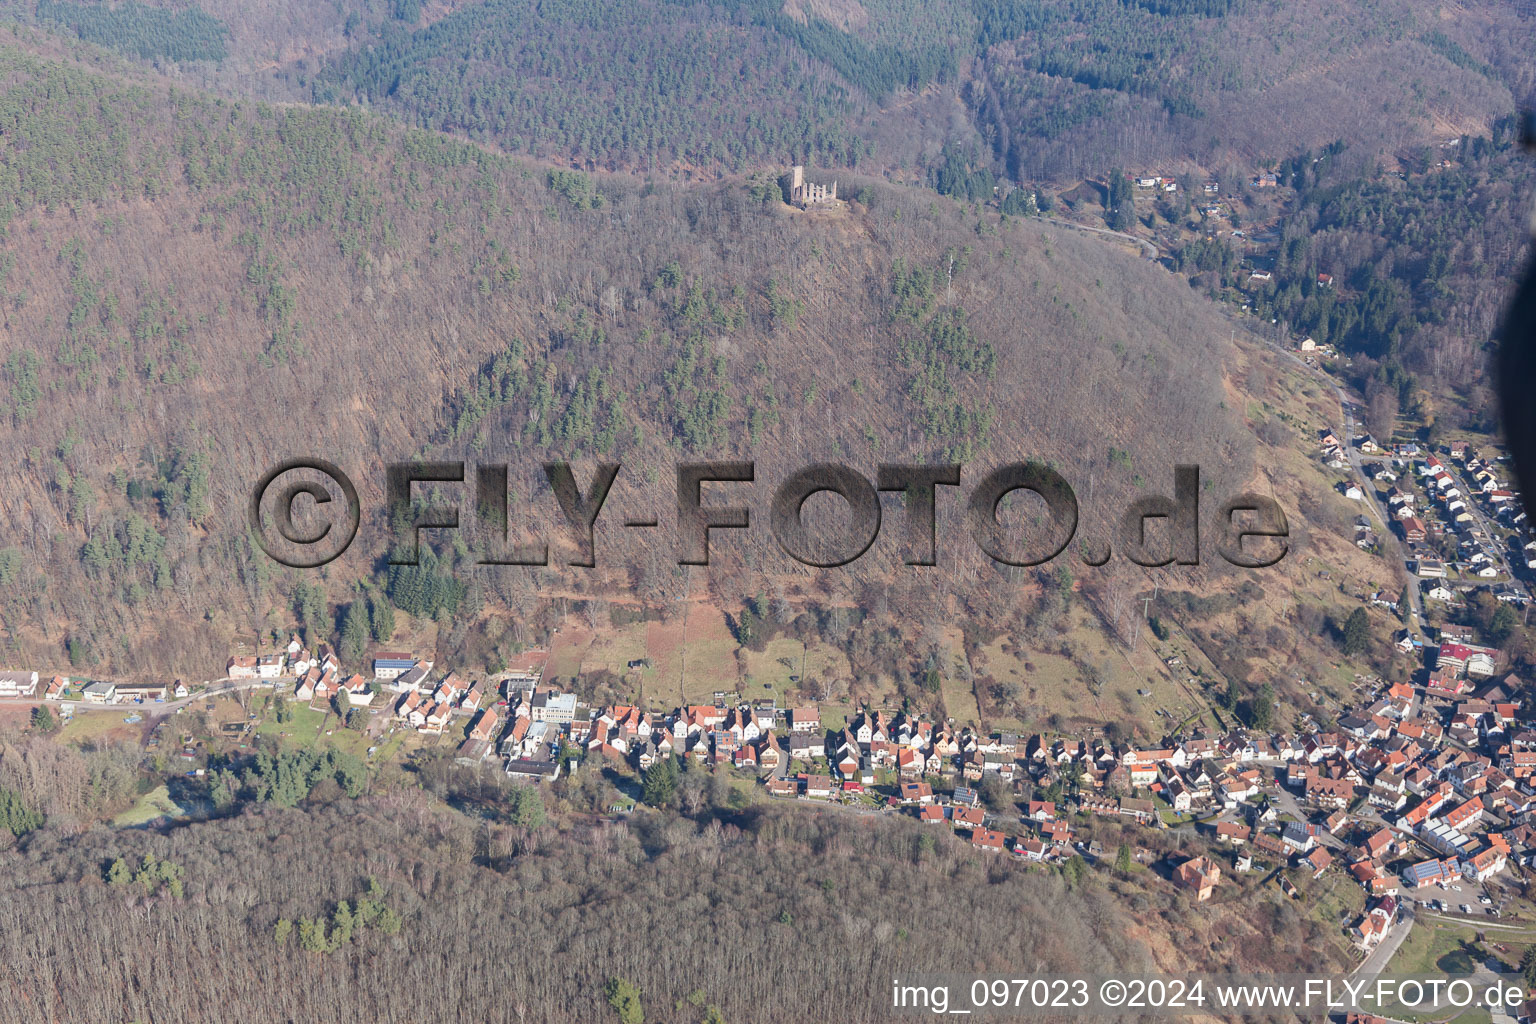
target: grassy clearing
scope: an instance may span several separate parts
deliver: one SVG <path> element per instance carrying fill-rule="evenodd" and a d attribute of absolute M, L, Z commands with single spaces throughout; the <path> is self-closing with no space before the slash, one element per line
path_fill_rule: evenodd
<path fill-rule="evenodd" d="M 1366 901 L 1365 892 L 1347 875 L 1336 868 L 1324 873 L 1320 879 L 1310 879 L 1310 872 L 1296 872 L 1291 876 L 1306 896 L 1307 912 L 1327 929 L 1330 956 L 1337 962 L 1348 962 L 1352 950 L 1340 930 L 1344 925 L 1358 919 L 1365 909 Z"/>
<path fill-rule="evenodd" d="M 582 668 L 587 671 L 606 670 L 622 677 L 628 673 L 628 662 L 647 658 L 645 622 L 635 622 L 622 627 L 605 629 L 593 638 L 582 662 Z"/>
<path fill-rule="evenodd" d="M 1476 943 L 1476 931 L 1469 927 L 1443 926 L 1438 923 L 1420 918 L 1409 936 L 1404 941 L 1388 965 L 1388 973 L 1399 976 L 1428 977 L 1470 973 L 1473 963 L 1481 958 L 1470 955 L 1467 950 Z"/>
<path fill-rule="evenodd" d="M 576 625 L 573 619 L 568 619 L 552 642 L 550 656 L 545 670 L 546 678 L 574 678 L 579 675 L 587 651 L 594 639 L 591 631 Z"/>
<path fill-rule="evenodd" d="M 787 693 L 810 680 L 817 680 L 822 686 L 836 680 L 849 678 L 852 672 L 844 653 L 821 642 L 813 641 L 803 648 L 799 641 L 786 637 L 779 637 L 768 643 L 762 652 L 745 651 L 743 655 L 746 665 L 744 683 L 746 695 L 753 698 L 771 697 L 782 705 L 789 703 Z"/>
<path fill-rule="evenodd" d="M 683 622 L 679 617 L 669 621 L 648 621 L 645 625 L 645 637 L 647 656 L 651 665 L 647 679 L 647 691 L 653 702 L 665 705 L 686 703 L 681 678 L 683 667 Z"/>
<path fill-rule="evenodd" d="M 161 785 L 142 796 L 133 807 L 116 816 L 112 821 L 113 827 L 129 827 L 143 824 L 164 816 L 178 817 L 185 813 L 170 797 L 166 785 Z"/>
<path fill-rule="evenodd" d="M 404 726 L 397 726 L 377 742 L 378 749 L 373 758 L 380 763 L 400 759 L 406 756 L 409 752 L 422 747 L 424 738 L 414 731 Z"/>
<path fill-rule="evenodd" d="M 325 728 L 314 744 L 319 749 L 332 749 L 353 754 L 361 758 L 366 756 L 366 750 L 373 742 L 365 732 L 359 732 L 347 728 L 333 715 L 326 722 Z M 323 734 L 328 729 L 331 735 Z"/>
<path fill-rule="evenodd" d="M 679 665 L 685 704 L 711 702 L 716 690 L 734 694 L 739 690 L 741 681 L 735 654 L 738 646 L 727 625 L 724 614 L 712 605 L 696 604 L 687 615 L 686 631 L 682 638 L 686 648 L 686 659 Z"/>
<path fill-rule="evenodd" d="M 123 719 L 144 712 L 137 705 L 94 708 L 88 711 L 78 707 L 71 719 L 64 725 L 61 735 L 66 742 L 137 742 L 140 734 L 139 724 L 126 724 Z"/>
<path fill-rule="evenodd" d="M 1425 979 L 1465 976 L 1480 968 L 1487 952 L 1476 941 L 1476 929 L 1454 925 L 1444 925 L 1420 915 L 1412 931 L 1389 963 L 1385 973 L 1394 977 Z M 1458 1014 L 1449 1006 L 1444 1012 L 1426 1012 L 1394 1007 L 1390 1004 L 1381 1008 L 1393 1018 L 1406 1021 L 1455 1021 L 1459 1024 L 1481 1024 L 1492 1020 L 1487 1010 L 1473 1006 Z"/>
<path fill-rule="evenodd" d="M 288 705 L 289 719 L 284 723 L 279 723 L 274 715 L 268 715 L 258 722 L 254 731 L 259 735 L 275 737 L 290 745 L 308 748 L 315 746 L 321 725 L 328 714 L 291 700 Z"/>
<path fill-rule="evenodd" d="M 1182 721 L 1202 721 L 1215 725 L 1205 700 L 1192 697 L 1179 682 L 1190 674 L 1188 668 L 1168 669 L 1162 658 L 1176 653 L 1187 663 L 1186 649 L 1194 646 L 1178 633 L 1170 644 L 1155 646 L 1149 630 L 1131 651 L 1105 637 L 1088 611 L 1079 609 L 1067 620 L 1062 645 L 1071 655 L 1033 648 L 1013 649 L 1001 638 L 981 648 L 973 661 L 977 676 L 987 675 L 1014 692 L 1025 717 L 997 713 L 996 705 L 983 694 L 990 729 L 1030 731 L 1096 727 L 1108 719 L 1138 725 L 1147 736 L 1161 736 Z"/>
<path fill-rule="evenodd" d="M 943 675 L 940 685 L 940 693 L 946 714 L 960 724 L 978 722 L 981 716 L 970 683 L 950 672 Z"/>

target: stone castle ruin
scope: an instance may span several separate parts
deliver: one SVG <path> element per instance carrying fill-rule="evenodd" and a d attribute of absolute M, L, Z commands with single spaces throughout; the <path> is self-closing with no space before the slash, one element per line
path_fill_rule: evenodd
<path fill-rule="evenodd" d="M 838 201 L 837 193 L 838 185 L 836 180 L 829 186 L 815 184 L 805 181 L 803 165 L 793 165 L 789 178 L 789 200 L 791 204 L 803 208 L 821 204 L 832 204 Z"/>

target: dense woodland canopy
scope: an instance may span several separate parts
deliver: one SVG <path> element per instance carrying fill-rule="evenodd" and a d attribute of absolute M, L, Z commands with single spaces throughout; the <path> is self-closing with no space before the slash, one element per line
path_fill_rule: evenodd
<path fill-rule="evenodd" d="M 1083 0 L 1054 5 L 998 0 L 953 4 L 751 1 L 710 4 L 651 1 L 619 7 L 584 0 L 455 2 L 430 8 L 384 0 L 349 0 L 301 14 L 274 1 L 239 15 L 280 45 L 275 63 L 238 29 L 224 61 L 229 12 L 218 4 L 178 9 L 42 0 L 35 17 L 131 55 L 207 69 L 239 65 L 238 94 L 258 90 L 249 67 L 294 98 L 373 105 L 427 128 L 466 135 L 508 150 L 590 166 L 693 174 L 780 166 L 793 160 L 907 176 L 917 170 L 943 193 L 981 201 L 1017 182 L 1104 178 L 1115 188 L 1116 168 L 1201 166 L 1233 185 L 1262 163 L 1294 165 L 1342 139 L 1352 154 L 1326 187 L 1401 198 L 1377 171 L 1384 157 L 1415 167 L 1449 127 L 1474 142 L 1533 94 L 1529 11 L 1496 4 L 1449 23 L 1405 0 L 1369 10 L 1327 3 Z M 1517 161 L 1493 159 L 1493 194 L 1474 189 L 1466 202 L 1456 173 L 1439 189 L 1411 188 L 1424 220 L 1456 238 L 1475 217 L 1492 258 L 1403 259 L 1379 280 L 1359 282 L 1357 301 L 1312 293 L 1303 274 L 1281 286 L 1273 308 L 1299 329 L 1341 338 L 1347 348 L 1462 389 L 1485 382 L 1483 359 L 1469 358 L 1460 337 L 1486 337 L 1517 238 L 1501 182 L 1519 183 Z M 1287 228 L 1291 236 L 1279 270 L 1317 262 L 1294 249 L 1298 236 L 1331 228 L 1331 244 L 1362 235 L 1314 180 Z M 1404 218 L 1368 229 L 1405 251 L 1428 244 Z M 967 112 L 964 125 L 925 107 L 932 95 L 952 96 Z M 1233 269 L 1218 250 L 1184 256 L 1202 270 Z M 1128 203 L 1111 202 L 1108 217 L 1126 228 Z M 1419 336 L 1401 350 L 1391 337 Z M 283 60 L 302 40 L 304 56 Z M 1360 265 L 1358 252 L 1335 262 Z M 1484 155 L 1469 151 L 1466 171 Z"/>
<path fill-rule="evenodd" d="M 520 1019 L 585 1022 L 608 1018 L 605 983 L 618 976 L 639 985 L 648 1020 L 695 1022 L 716 1005 L 725 1021 L 754 1020 L 764 1005 L 795 1005 L 850 1021 L 883 1021 L 888 978 L 946 963 L 956 969 L 1036 963 L 1041 970 L 1084 971 L 1143 963 L 1146 955 L 1126 934 L 1126 917 L 1103 883 L 1068 892 L 1060 877 L 1026 873 L 907 823 L 765 811 L 722 821 L 641 814 L 622 827 L 527 831 L 504 825 L 490 829 L 408 793 L 358 802 L 246 815 L 157 834 L 96 830 L 69 838 L 39 832 L 5 855 L 0 935 L 33 951 L 4 984 L 11 1020 L 262 1020 L 323 1016 L 329 1020 Z M 176 956 L 81 957 L 83 950 L 176 950 Z M 929 884 L 935 872 L 948 877 L 943 888 Z M 271 985 L 274 970 L 294 982 Z"/>
<path fill-rule="evenodd" d="M 708 165 L 763 165 L 790 157 L 852 166 L 867 152 L 845 123 L 852 109 L 848 87 L 833 76 L 805 69 L 791 41 L 753 25 L 717 20 L 708 7 L 658 2 L 622 5 L 576 0 L 531 5 L 519 0 L 492 0 L 418 30 L 395 28 L 378 44 L 349 55 L 322 78 L 315 95 L 323 101 L 351 97 L 393 105 L 424 126 L 487 139 L 512 150 L 563 155 L 647 170 L 676 161 Z"/>
<path fill-rule="evenodd" d="M 1485 125 L 1529 96 L 1536 82 L 1528 61 L 1529 15 L 1517 6 L 1486 3 L 1449 22 L 1411 0 L 1370 6 L 1242 0 L 1077 0 L 1050 6 L 1024 0 L 970 0 L 962 3 L 742 0 L 714 4 L 652 0 L 618 6 L 581 0 L 450 0 L 428 5 L 400 0 L 341 0 L 320 6 L 273 0 L 254 5 L 215 0 L 168 10 L 151 5 L 9 0 L 16 13 L 134 56 L 183 65 L 189 73 L 234 94 L 378 105 L 422 126 L 465 134 L 510 150 L 612 169 L 713 171 L 774 167 L 793 158 L 888 172 L 930 168 L 943 145 L 980 146 L 995 172 L 1011 180 L 1061 179 L 1152 162 L 1280 159 L 1339 137 L 1391 151 L 1445 130 Z M 964 125 L 925 102 L 936 95 L 963 105 Z"/>
<path fill-rule="evenodd" d="M 1524 251 L 1511 227 L 1520 222 L 1536 176 L 1516 145 L 1514 116 L 1497 121 L 1490 136 L 1465 137 L 1448 149 L 1427 148 L 1413 160 L 1410 180 L 1330 181 L 1326 174 L 1314 185 L 1294 171 L 1302 201 L 1284 224 L 1276 308 L 1303 332 L 1379 361 L 1396 360 L 1422 374 L 1461 388 L 1487 378 L 1483 347 L 1477 341 L 1494 337 L 1505 297 L 1503 283 L 1514 278 Z M 1317 273 L 1330 273 L 1338 286 L 1318 289 Z M 1303 154 L 1293 166 L 1311 165 L 1311 154 Z M 1451 167 L 1438 168 L 1445 157 L 1455 161 Z"/>
<path fill-rule="evenodd" d="M 805 10 L 771 0 L 742 0 L 722 6 L 657 3 L 624 6 L 496 0 L 462 9 L 425 28 L 387 22 L 381 38 L 333 59 L 313 89 L 317 99 L 380 101 L 424 125 L 469 133 L 517 150 L 643 169 L 671 162 L 742 169 L 789 158 L 886 168 L 914 159 L 929 164 L 940 144 L 982 144 L 998 173 L 1013 181 L 1102 174 L 1107 166 L 1155 161 L 1278 158 L 1346 133 L 1367 145 L 1394 147 L 1428 129 L 1431 110 L 1450 123 L 1473 124 L 1505 112 L 1534 85 L 1518 51 L 1460 25 L 1447 26 L 1403 2 L 1369 14 L 1333 5 L 1085 0 L 1051 6 L 1017 0 L 972 0 L 970 4 L 840 3 Z M 968 132 L 944 125 L 916 151 L 892 139 L 882 107 L 902 107 L 930 85 L 953 91 L 971 115 Z M 1407 94 L 1384 83 L 1407 61 L 1434 77 Z M 1523 28 L 1517 12 L 1490 9 L 1516 39 Z M 1335 89 L 1302 88 L 1320 73 L 1340 81 Z"/>
<path fill-rule="evenodd" d="M 1364 8 L 1336 4 L 1216 3 L 1128 3 L 1121 0 L 1075 0 L 1059 6 L 994 3 L 982 37 L 988 44 L 965 91 L 979 131 L 1010 178 L 1027 180 L 1102 175 L 1107 167 L 1203 165 L 1209 171 L 1236 165 L 1244 178 L 1255 162 L 1281 159 L 1342 137 L 1374 153 L 1426 141 L 1451 124 L 1480 129 L 1532 95 L 1532 72 L 1507 43 L 1531 36 L 1530 20 L 1507 7 L 1488 12 L 1501 28 L 1478 35 L 1466 21 L 1445 29 L 1443 21 L 1407 2 Z"/>
<path fill-rule="evenodd" d="M 119 5 L 74 3 L 40 0 L 35 11 L 40 20 L 65 27 L 86 41 L 149 60 L 163 59 L 171 62 L 220 61 L 227 55 L 225 41 L 227 30 L 221 22 L 195 7 L 179 11 L 172 11 L 131 0 Z"/>
<path fill-rule="evenodd" d="M 909 820 L 761 807 L 684 817 L 643 811 L 620 826 L 493 824 L 447 810 L 418 791 L 252 812 L 166 832 L 96 829 L 66 837 L 52 830 L 32 833 L 0 859 L 0 938 L 30 954 L 16 960 L 1 991 L 12 1021 L 325 1019 L 335 1021 L 528 1020 L 586 1022 L 613 1019 L 608 984 L 617 977 L 636 990 L 647 1021 L 760 1021 L 763 1006 L 815 1008 L 814 1015 L 857 1022 L 889 1020 L 888 980 L 935 970 L 1083 973 L 1176 967 L 1207 942 L 1222 949 L 1205 969 L 1293 968 L 1315 954 L 1305 946 L 1315 927 L 1262 892 L 1220 912 L 1193 914 L 1184 895 L 1125 887 L 1105 871 L 1030 872 Z M 1153 955 L 1135 935 L 1160 933 L 1176 944 Z"/>
<path fill-rule="evenodd" d="M 1272 282 L 1254 289 L 1240 253 L 1224 239 L 1196 239 L 1178 252 L 1177 267 L 1199 280 L 1249 286 L 1260 316 L 1277 316 L 1293 331 L 1357 357 L 1353 375 L 1372 394 L 1390 394 L 1390 405 L 1435 426 L 1436 437 L 1454 428 L 1491 429 L 1490 361 L 1509 287 L 1527 253 L 1520 233 L 1536 171 L 1516 143 L 1516 118 L 1509 116 L 1496 121 L 1488 132 L 1406 154 L 1404 173 L 1363 177 L 1351 147 L 1341 140 L 1318 151 L 1305 151 L 1279 166 L 1279 183 L 1297 189 L 1297 200 L 1277 226 L 1278 242 Z"/>

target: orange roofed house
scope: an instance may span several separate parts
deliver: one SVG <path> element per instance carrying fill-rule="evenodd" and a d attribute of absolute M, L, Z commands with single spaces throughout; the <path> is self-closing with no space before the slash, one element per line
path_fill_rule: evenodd
<path fill-rule="evenodd" d="M 1197 901 L 1203 902 L 1209 899 L 1221 875 L 1221 868 L 1208 857 L 1201 855 L 1184 862 L 1174 869 L 1173 879 L 1178 886 L 1195 893 Z"/>
<path fill-rule="evenodd" d="M 994 851 L 1000 851 L 1004 849 L 1004 835 L 1000 832 L 982 827 L 978 827 L 972 830 L 971 844 L 977 848 Z"/>

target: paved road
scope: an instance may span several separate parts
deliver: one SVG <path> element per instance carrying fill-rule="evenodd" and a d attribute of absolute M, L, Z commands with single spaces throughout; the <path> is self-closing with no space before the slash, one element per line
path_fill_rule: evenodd
<path fill-rule="evenodd" d="M 142 714 L 154 709 L 153 713 L 159 714 L 172 707 L 171 703 L 162 702 L 157 704 L 152 701 L 142 704 L 131 701 L 112 704 L 101 704 L 87 703 L 78 698 L 69 698 L 68 702 L 74 704 L 74 713 L 91 713 L 103 711 L 114 711 L 128 714 L 127 708 Z M 47 706 L 56 710 L 59 702 L 45 700 L 40 684 L 38 695 L 31 697 L 0 697 L 0 708 Z M 202 699 L 200 694 L 198 698 L 188 698 L 176 701 L 177 705 L 186 704 L 195 699 Z"/>
<path fill-rule="evenodd" d="M 1411 931 L 1416 919 L 1413 908 L 1404 904 L 1398 920 L 1377 947 L 1353 973 L 1358 974 L 1377 974 L 1384 973 L 1398 949 Z M 1494 958 L 1478 963 L 1467 979 L 1479 995 L 1496 983 L 1509 982 L 1513 976 L 1505 965 Z M 1478 929 L 1525 930 L 1518 926 L 1484 922 L 1464 917 L 1453 917 L 1426 910 L 1425 920 L 1440 920 L 1464 927 L 1470 925 Z M 1432 1012 L 1443 1007 L 1441 1004 L 1425 1003 L 1422 1009 Z M 1513 1019 L 1494 1011 L 1494 1021 Z M 1447 1000 L 1442 1000 L 1445 1009 L 1452 1008 Z"/>
<path fill-rule="evenodd" d="M 1047 216 L 1039 219 L 1051 224 L 1089 233 L 1121 239 L 1131 242 L 1139 246 L 1148 259 L 1156 260 L 1160 257 L 1160 253 L 1156 245 L 1145 239 L 1132 235 L 1107 229 L 1078 224 L 1073 222 Z"/>
<path fill-rule="evenodd" d="M 1532 927 L 1528 924 L 1512 924 L 1497 922 L 1471 915 L 1442 914 L 1438 912 L 1426 910 L 1425 915 L 1426 920 L 1433 919 L 1444 921 L 1459 927 L 1471 927 L 1481 930 L 1485 929 L 1524 932 L 1529 932 Z"/>
<path fill-rule="evenodd" d="M 1458 483 L 1467 512 L 1472 515 L 1475 527 L 1482 537 L 1481 546 L 1497 560 L 1498 566 L 1508 579 L 1511 587 L 1526 600 L 1530 600 L 1530 594 L 1515 572 L 1506 555 L 1506 545 L 1495 542 L 1497 536 L 1494 531 L 1493 524 L 1485 514 L 1480 500 L 1475 497 L 1481 493 L 1472 483 L 1459 466 L 1447 460 L 1441 462 Z"/>
<path fill-rule="evenodd" d="M 125 716 L 136 714 L 143 716 L 147 722 L 175 714 L 177 710 L 204 701 L 248 689 L 273 688 L 290 693 L 297 680 L 293 676 L 274 680 L 233 680 L 226 678 L 211 681 L 208 688 L 185 697 L 159 703 L 148 701 L 144 703 L 130 702 L 111 704 L 93 704 L 74 699 L 74 714 L 110 713 Z M 40 696 L 30 698 L 10 697 L 0 698 L 0 706 L 20 706 L 55 705 L 59 702 L 47 702 Z"/>
<path fill-rule="evenodd" d="M 74 698 L 76 712 L 130 708 L 153 708 L 157 714 L 224 694 L 250 688 L 271 687 L 275 684 L 287 683 L 290 689 L 298 681 L 293 677 L 285 677 L 275 680 L 232 680 L 227 677 L 210 681 L 208 688 L 185 697 L 157 704 L 152 701 L 142 705 L 131 702 L 106 705 L 90 704 Z M 44 702 L 40 692 L 36 697 L 25 698 L 17 697 L 0 697 L 0 705 L 34 705 Z"/>
<path fill-rule="evenodd" d="M 82 703 L 76 705 L 76 713 L 100 709 L 111 710 L 133 709 L 149 717 L 159 717 L 175 713 L 178 709 L 228 694 L 248 689 L 264 688 L 280 690 L 285 689 L 290 694 L 297 681 L 294 677 L 285 677 L 274 680 L 221 679 L 212 681 L 207 689 L 188 696 L 160 703 L 149 702 L 144 704 L 127 703 L 95 706 Z"/>
<path fill-rule="evenodd" d="M 1364 471 L 1362 454 L 1349 442 L 1351 438 L 1364 432 L 1353 416 L 1354 403 L 1346 400 L 1342 387 L 1330 379 L 1328 383 L 1332 385 L 1340 402 L 1344 423 L 1345 436 L 1341 439 L 1347 460 L 1365 497 L 1364 501 L 1385 536 L 1385 544 L 1389 545 L 1410 581 L 1407 590 L 1412 613 L 1409 626 L 1412 633 L 1420 634 L 1422 625 L 1422 600 L 1417 575 L 1407 569 L 1408 554 L 1397 534 L 1392 530 L 1390 513 L 1378 500 L 1375 483 Z"/>

